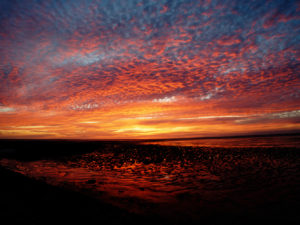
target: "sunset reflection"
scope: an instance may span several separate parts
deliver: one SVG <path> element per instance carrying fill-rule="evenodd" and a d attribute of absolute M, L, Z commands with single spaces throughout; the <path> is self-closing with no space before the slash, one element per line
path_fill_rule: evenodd
<path fill-rule="evenodd" d="M 222 139 L 217 142 L 217 146 L 223 139 L 223 148 L 218 147 L 184 147 L 190 145 L 188 139 L 186 144 L 182 141 L 173 146 L 150 145 L 106 144 L 101 149 L 88 153 L 66 157 L 62 157 L 52 160 L 48 159 L 29 161 L 10 159 L 0 159 L 0 165 L 35 179 L 44 181 L 51 185 L 60 186 L 70 190 L 76 190 L 136 213 L 149 213 L 148 208 L 140 209 L 138 204 L 149 205 L 153 204 L 157 206 L 153 213 L 165 214 L 159 211 L 161 206 L 166 211 L 165 204 L 170 205 L 169 210 L 183 213 L 195 207 L 199 210 L 209 202 L 216 202 L 225 207 L 226 205 L 232 207 L 236 204 L 243 204 L 243 207 L 251 207 L 250 203 L 239 203 L 239 199 L 234 199 L 234 194 L 238 192 L 245 193 L 245 197 L 250 193 L 256 204 L 263 204 L 264 199 L 259 199 L 260 187 L 272 185 L 274 189 L 283 187 L 283 179 L 288 180 L 297 174 L 299 164 L 297 149 L 297 137 L 281 137 L 281 146 L 271 148 L 272 138 L 267 139 L 263 137 L 252 138 Z M 249 147 L 234 147 L 230 144 L 244 142 L 258 142 L 265 144 Z M 257 185 L 257 189 L 249 190 L 249 182 Z M 268 174 L 275 169 L 277 174 Z M 291 147 L 283 147 L 285 142 Z M 186 208 L 178 207 L 183 203 Z M 229 202 L 227 198 L 237 202 Z"/>
<path fill-rule="evenodd" d="M 297 224 L 300 220 L 297 209 L 300 205 L 300 24 L 300 0 L 71 0 L 0 0 L 0 200 L 5 209 L 1 214 L 0 224 L 7 220 L 12 224 L 58 224 L 154 225 L 203 225 Z"/>

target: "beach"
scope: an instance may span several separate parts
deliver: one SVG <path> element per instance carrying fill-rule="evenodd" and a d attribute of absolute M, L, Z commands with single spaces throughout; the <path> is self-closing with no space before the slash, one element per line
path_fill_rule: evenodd
<path fill-rule="evenodd" d="M 283 224 L 293 224 L 300 220 L 298 211 L 300 199 L 299 188 L 299 149 L 291 147 L 285 148 L 276 147 L 270 148 L 224 148 L 151 145 L 131 142 L 63 141 L 1 141 L 1 199 L 3 207 L 1 217 L 5 224 L 70 224 L 74 223 L 87 224 L 214 224 L 265 224 L 279 222 Z"/>
<path fill-rule="evenodd" d="M 51 186 L 39 181 L 34 180 L 0 167 L 1 183 L 1 203 L 2 207 L 1 212 L 1 224 L 66 224 L 136 224 L 143 223 L 141 219 L 138 215 L 133 215 L 125 211 L 78 193 L 64 190 L 58 187 Z"/>

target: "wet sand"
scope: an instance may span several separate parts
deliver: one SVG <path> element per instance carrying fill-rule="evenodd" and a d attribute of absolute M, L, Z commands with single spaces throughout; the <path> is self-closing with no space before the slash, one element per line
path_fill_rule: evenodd
<path fill-rule="evenodd" d="M 0 191 L 2 208 L 1 215 L 2 224 L 138 224 L 263 224 L 277 223 L 286 224 L 295 224 L 300 221 L 300 217 L 297 209 L 300 207 L 299 179 L 298 172 L 288 164 L 278 172 L 280 167 L 270 170 L 259 179 L 261 175 L 255 174 L 242 180 L 243 184 L 233 184 L 241 187 L 220 201 L 204 201 L 199 205 L 195 204 L 195 212 L 189 212 L 194 202 L 200 199 L 193 200 L 195 196 L 186 192 L 178 196 L 180 205 L 170 205 L 163 203 L 158 203 L 154 205 L 148 205 L 143 202 L 133 203 L 127 198 L 128 208 L 133 205 L 143 208 L 143 213 L 134 212 L 130 210 L 97 198 L 87 192 L 77 192 L 61 187 L 50 185 L 41 179 L 37 180 L 0 167 L 1 186 Z M 72 157 L 79 158 L 83 153 L 92 152 L 107 145 L 119 148 L 121 143 L 76 142 L 69 142 L 51 141 L 47 142 L 39 141 L 2 142 L 1 147 L 0 158 L 17 159 L 21 161 L 28 162 L 44 159 L 57 161 Z M 170 147 L 148 146 L 139 147 L 139 151 L 131 151 L 138 147 L 133 143 L 122 143 L 122 148 L 114 158 L 120 158 L 124 161 L 134 153 L 135 157 L 145 164 L 158 164 L 160 160 L 160 154 L 167 154 L 172 162 L 176 160 L 181 160 L 182 152 L 190 154 L 183 159 L 191 160 L 195 158 L 191 149 Z M 272 158 L 289 158 L 293 161 L 299 162 L 299 155 L 298 150 L 289 149 L 287 152 L 280 149 L 273 149 Z M 218 155 L 223 157 L 224 166 L 214 168 L 222 168 L 231 161 L 226 160 L 229 150 L 221 150 Z M 253 154 L 258 154 L 268 155 L 270 150 L 256 149 Z M 283 181 L 274 186 L 272 182 L 275 178 Z M 270 185 L 262 180 L 268 177 L 272 178 Z M 156 211 L 163 210 L 162 216 Z M 220 188 L 226 190 L 227 186 L 221 186 Z M 177 208 L 179 213 L 171 209 Z M 284 175 L 290 176 L 285 180 Z M 40 151 L 41 147 L 45 151 Z M 186 213 L 185 208 L 189 208 Z"/>
<path fill-rule="evenodd" d="M 145 221 L 140 216 L 131 214 L 119 208 L 103 203 L 102 202 L 76 192 L 69 191 L 56 187 L 47 184 L 24 176 L 20 174 L 12 172 L 6 169 L 0 167 L 1 186 L 0 187 L 1 211 L 0 223 L 4 225 L 9 224 L 17 225 L 18 224 L 30 225 L 37 224 L 140 224 Z"/>

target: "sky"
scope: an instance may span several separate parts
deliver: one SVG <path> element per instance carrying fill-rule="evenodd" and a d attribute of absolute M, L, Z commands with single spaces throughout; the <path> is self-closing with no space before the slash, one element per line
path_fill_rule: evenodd
<path fill-rule="evenodd" d="M 80 138 L 84 139 L 153 138 L 176 138 L 300 132 L 300 2 L 296 0 L 148 0 L 139 1 L 135 0 L 54 0 L 0 0 L 0 138 Z"/>

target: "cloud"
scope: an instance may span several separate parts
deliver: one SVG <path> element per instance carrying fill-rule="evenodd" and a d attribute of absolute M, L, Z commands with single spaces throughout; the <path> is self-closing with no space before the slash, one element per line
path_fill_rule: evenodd
<path fill-rule="evenodd" d="M 3 112 L 11 112 L 15 111 L 15 109 L 10 107 L 0 106 L 0 113 Z"/>
<path fill-rule="evenodd" d="M 88 118 L 93 113 L 101 123 L 107 130 L 102 135 L 112 134 L 113 127 L 107 128 L 112 121 L 125 118 L 146 117 L 150 114 L 163 115 L 162 120 L 173 121 L 173 117 L 184 118 L 224 116 L 236 115 L 240 116 L 288 111 L 294 111 L 300 108 L 300 72 L 299 25 L 300 21 L 298 9 L 299 5 L 296 0 L 254 1 L 221 1 L 217 0 L 205 1 L 173 0 L 151 1 L 68 1 L 21 1 L 17 2 L 5 0 L 0 4 L 0 114 L 6 117 L 0 120 L 1 124 L 19 123 L 22 127 L 45 123 L 43 115 L 53 114 L 60 124 L 64 119 L 71 121 L 66 133 L 72 135 L 73 124 L 82 121 L 95 121 Z M 8 114 L 13 113 L 21 119 L 26 114 L 23 125 Z M 98 130 L 88 127 L 88 132 L 93 136 Z M 168 124 L 171 133 L 172 124 Z M 59 134 L 64 133 L 56 130 Z"/>

